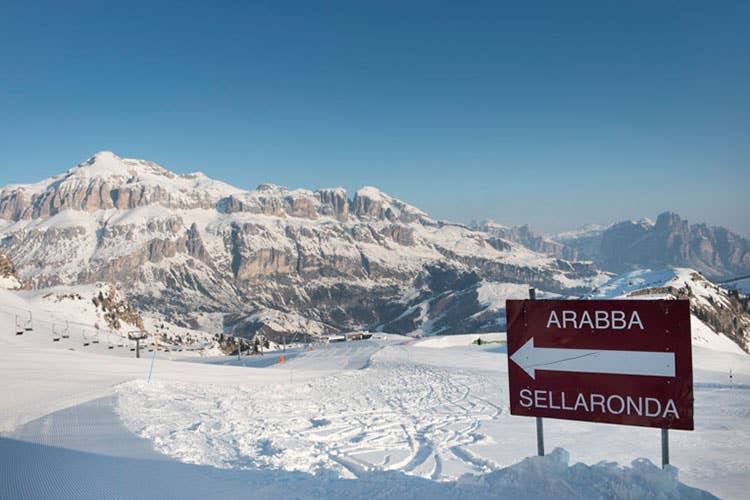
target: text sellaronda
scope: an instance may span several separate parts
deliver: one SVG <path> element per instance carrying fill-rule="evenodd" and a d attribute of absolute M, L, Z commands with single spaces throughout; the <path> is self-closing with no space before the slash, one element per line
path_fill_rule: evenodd
<path fill-rule="evenodd" d="M 548 409 L 615 415 L 629 415 L 668 418 L 666 417 L 680 418 L 677 408 L 673 400 L 669 399 L 664 403 L 659 399 L 651 397 L 641 397 L 623 396 L 616 394 L 611 395 L 557 392 L 549 390 L 540 390 L 522 389 L 520 393 L 520 405 L 525 408 Z"/>

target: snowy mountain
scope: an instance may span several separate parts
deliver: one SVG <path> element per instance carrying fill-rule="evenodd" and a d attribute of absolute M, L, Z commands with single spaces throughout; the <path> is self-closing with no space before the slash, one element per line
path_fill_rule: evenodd
<path fill-rule="evenodd" d="M 557 241 L 535 230 L 528 225 L 517 226 L 511 227 L 502 225 L 490 220 L 472 225 L 475 229 L 486 232 L 496 237 L 520 243 L 531 250 L 558 258 L 569 260 L 575 260 L 579 259 L 578 250 L 573 247 Z"/>
<path fill-rule="evenodd" d="M 704 224 L 690 224 L 678 215 L 670 212 L 664 212 L 658 216 L 655 222 L 647 219 L 624 221 L 605 228 L 594 227 L 578 232 L 561 233 L 552 237 L 554 241 L 562 245 L 566 254 L 584 260 L 592 260 L 602 269 L 616 273 L 645 268 L 660 268 L 670 266 L 690 267 L 715 280 L 727 279 L 750 274 L 750 241 L 722 227 L 711 227 Z"/>
<path fill-rule="evenodd" d="M 728 338 L 746 352 L 750 352 L 750 302 L 746 296 L 742 297 L 710 282 L 692 268 L 669 268 L 662 270 L 641 270 L 629 272 L 612 279 L 587 297 L 593 299 L 612 299 L 617 298 L 640 299 L 660 299 L 664 298 L 689 299 L 691 304 L 694 344 L 711 344 L 715 349 Z M 728 344 L 725 348 L 731 351 L 735 349 L 736 345 Z"/>
<path fill-rule="evenodd" d="M 109 152 L 102 152 L 64 173 L 31 185 L 10 185 L 0 190 L 0 249 L 15 262 L 20 278 L 29 281 L 35 288 L 103 282 L 116 284 L 137 307 L 189 325 L 201 313 L 224 313 L 228 330 L 249 336 L 260 329 L 271 335 L 304 332 L 320 333 L 366 328 L 398 332 L 449 333 L 460 331 L 465 319 L 478 331 L 497 327 L 497 318 L 479 299 L 478 283 L 526 283 L 551 292 L 578 293 L 593 289 L 609 277 L 590 264 L 549 257 L 491 233 L 430 218 L 425 212 L 369 186 L 350 196 L 342 187 L 313 191 L 262 184 L 255 190 L 241 190 L 197 173 L 177 175 L 150 161 L 120 158 Z"/>

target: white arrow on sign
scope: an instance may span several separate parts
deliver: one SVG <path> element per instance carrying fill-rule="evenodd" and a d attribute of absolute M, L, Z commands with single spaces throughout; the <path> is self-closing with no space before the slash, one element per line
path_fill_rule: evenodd
<path fill-rule="evenodd" d="M 531 378 L 535 380 L 535 370 L 541 370 L 626 375 L 639 375 L 671 377 L 675 377 L 675 354 L 668 352 L 630 351 L 556 348 L 536 348 L 533 337 L 511 356 L 511 360 L 528 373 Z"/>

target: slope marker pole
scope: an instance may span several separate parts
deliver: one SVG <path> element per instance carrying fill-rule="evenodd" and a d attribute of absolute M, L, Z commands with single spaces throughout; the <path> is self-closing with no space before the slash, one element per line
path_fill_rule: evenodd
<path fill-rule="evenodd" d="M 157 334 L 155 337 L 154 346 L 154 350 L 150 366 L 149 374 L 147 383 L 149 383 L 150 384 L 154 363 L 158 349 L 158 343 L 159 337 Z"/>

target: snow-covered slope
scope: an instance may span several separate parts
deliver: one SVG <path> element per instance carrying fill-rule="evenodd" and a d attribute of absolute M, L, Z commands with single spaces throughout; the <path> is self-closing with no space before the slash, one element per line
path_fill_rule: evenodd
<path fill-rule="evenodd" d="M 36 331 L 18 338 L 5 321 L 0 323 L 0 498 L 235 498 L 249 495 L 260 498 L 496 498 L 500 495 L 515 498 L 708 498 L 688 485 L 730 498 L 743 498 L 749 484 L 747 453 L 750 357 L 696 345 L 694 352 L 696 431 L 670 433 L 671 467 L 663 471 L 651 463 L 659 460 L 658 430 L 545 419 L 546 441 L 553 450 L 546 458 L 523 458 L 534 454 L 534 420 L 509 414 L 506 355 L 504 343 L 471 345 L 477 334 L 416 341 L 399 336 L 379 335 L 370 340 L 288 350 L 283 364 L 275 355 L 214 364 L 191 362 L 160 351 L 150 372 L 152 355 L 140 360 L 99 351 L 57 349 L 34 342 Z M 8 292 L 0 298 L 7 302 L 20 294 Z M 256 361 L 270 361 L 265 369 L 250 365 Z M 502 334 L 484 337 L 502 342 Z"/>
<path fill-rule="evenodd" d="M 344 189 L 294 190 L 265 183 L 248 192 L 213 180 L 200 173 L 177 175 L 149 161 L 122 158 L 104 151 L 60 175 L 29 185 L 11 185 L 0 190 L 0 249 L 14 260 L 21 278 L 38 287 L 81 285 L 99 282 L 115 283 L 140 309 L 169 313 L 174 320 L 186 325 L 185 314 L 199 312 L 228 314 L 228 328 L 249 335 L 261 328 L 281 334 L 309 331 L 351 330 L 365 328 L 409 332 L 423 327 L 422 323 L 394 321 L 422 301 L 435 299 L 450 287 L 457 293 L 462 282 L 454 276 L 475 276 L 489 283 L 525 283 L 554 292 L 567 290 L 588 291 L 608 278 L 589 263 L 569 262 L 536 253 L 515 242 L 461 225 L 434 220 L 417 208 L 368 186 L 358 190 L 351 199 Z M 452 317 L 442 331 L 451 333 L 462 318 Z M 416 290 L 413 301 L 403 299 Z"/>
<path fill-rule="evenodd" d="M 721 287 L 730 290 L 735 290 L 741 294 L 746 296 L 750 296 L 750 277 L 741 278 L 721 283 Z"/>
<path fill-rule="evenodd" d="M 121 357 L 132 357 L 135 342 L 129 339 L 129 333 L 145 334 L 142 345 L 148 349 L 158 335 L 162 347 L 178 352 L 190 355 L 223 354 L 217 348 L 215 333 L 200 329 L 186 328 L 171 323 L 158 315 L 148 314 L 144 316 L 137 312 L 118 291 L 110 285 L 99 283 L 90 285 L 67 286 L 21 291 L 0 290 L 0 320 L 12 334 L 1 340 L 2 344 L 35 348 L 88 352 Z"/>
<path fill-rule="evenodd" d="M 698 325 L 693 331 L 694 338 L 698 343 L 713 344 L 722 349 L 732 351 L 738 346 L 745 351 L 750 351 L 750 305 L 747 300 L 735 296 L 704 278 L 700 273 L 688 268 L 669 268 L 661 270 L 642 270 L 625 273 L 604 284 L 587 297 L 594 299 L 610 299 L 619 298 L 640 299 L 677 298 L 690 300 L 693 317 L 692 322 Z M 729 344 L 726 339 L 732 339 Z"/>

